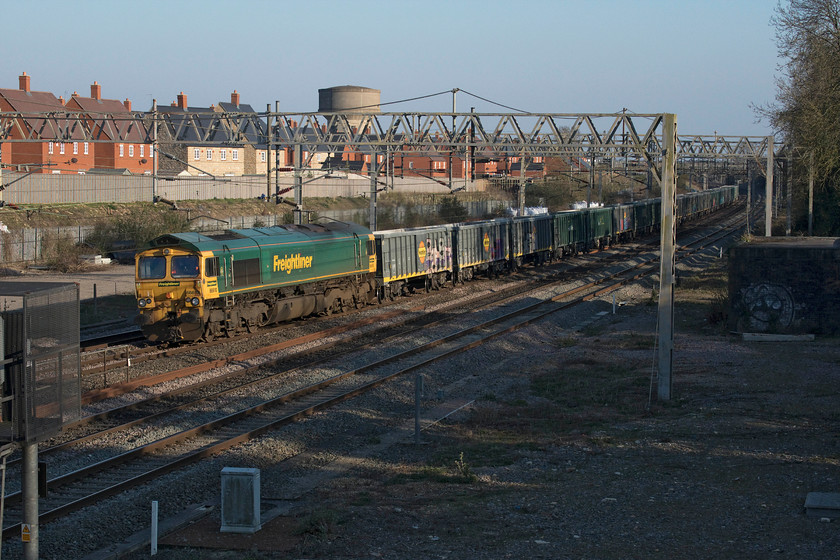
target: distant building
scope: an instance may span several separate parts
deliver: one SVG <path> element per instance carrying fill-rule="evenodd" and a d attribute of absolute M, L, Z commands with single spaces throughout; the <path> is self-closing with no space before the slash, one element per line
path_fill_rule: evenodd
<path fill-rule="evenodd" d="M 146 131 L 138 125 L 138 121 L 131 119 L 131 103 L 127 98 L 123 103 L 117 100 L 103 99 L 101 95 L 101 85 L 95 82 L 91 86 L 91 97 L 83 97 L 74 92 L 66 106 L 66 110 L 83 112 L 88 115 L 88 121 L 93 129 L 94 136 L 99 139 L 108 139 L 112 142 L 98 142 L 82 147 L 81 152 L 74 144 L 73 151 L 81 169 L 114 170 L 126 171 L 131 174 L 151 174 L 154 168 L 152 144 L 146 142 Z M 111 117 L 107 122 L 103 122 L 101 113 L 108 113 Z M 93 165 L 89 165 L 90 151 L 93 155 Z"/>
<path fill-rule="evenodd" d="M 36 173 L 79 172 L 78 161 L 74 161 L 73 148 L 78 151 L 80 142 L 84 144 L 84 139 L 81 131 L 76 131 L 70 139 L 59 140 L 52 129 L 44 124 L 44 119 L 33 115 L 27 117 L 27 113 L 31 114 L 65 110 L 63 102 L 51 93 L 31 90 L 31 77 L 24 72 L 19 78 L 19 89 L 0 89 L 0 112 L 17 112 L 25 114 L 14 121 L 10 134 L 12 140 L 32 140 L 17 142 L 6 142 L 2 144 L 2 163 L 7 168 Z"/>
<path fill-rule="evenodd" d="M 164 117 L 158 128 L 159 149 L 161 153 L 158 170 L 163 174 L 200 176 L 204 175 L 221 176 L 264 175 L 269 166 L 273 167 L 275 152 L 268 150 L 266 124 L 250 105 L 240 103 L 240 94 L 235 90 L 231 95 L 231 101 L 205 107 L 188 107 L 187 95 L 181 92 L 171 106 L 157 108 Z M 287 154 L 281 149 L 280 165 L 285 167 Z M 218 119 L 218 113 L 231 113 L 230 119 Z"/>
<path fill-rule="evenodd" d="M 153 168 L 152 145 L 145 142 L 145 132 L 134 119 L 120 118 L 130 116 L 131 103 L 101 98 L 101 87 L 96 81 L 91 87 L 91 97 L 81 97 L 76 92 L 66 104 L 61 97 L 57 98 L 50 92 L 31 91 L 31 77 L 24 72 L 19 78 L 19 89 L 0 89 L 0 111 L 24 113 L 22 117 L 16 120 L 12 128 L 11 139 L 33 141 L 7 142 L 2 145 L 2 161 L 7 168 L 36 173 L 86 173 L 92 170 L 117 170 L 134 174 L 149 174 Z M 58 138 L 54 130 L 35 114 L 54 111 L 66 111 L 83 114 L 81 118 L 92 128 L 96 143 L 86 139 L 80 129 L 70 127 L 70 138 Z M 105 120 L 103 114 L 109 114 L 110 118 Z"/>

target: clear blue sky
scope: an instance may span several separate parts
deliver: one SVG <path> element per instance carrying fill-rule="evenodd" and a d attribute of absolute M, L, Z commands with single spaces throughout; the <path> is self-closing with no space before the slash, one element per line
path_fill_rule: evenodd
<path fill-rule="evenodd" d="M 100 82 L 103 98 L 132 100 L 134 109 L 147 110 L 155 97 L 159 104 L 170 104 L 182 90 L 193 107 L 228 101 L 234 89 L 259 112 L 278 100 L 282 111 L 317 111 L 319 88 L 354 84 L 381 90 L 381 102 L 395 101 L 458 88 L 510 107 L 535 112 L 582 113 L 618 112 L 624 108 L 637 113 L 676 112 L 679 134 L 767 135 L 771 132 L 766 122 L 757 122 L 750 104 L 766 104 L 774 99 L 778 58 L 770 22 L 777 0 L 527 0 L 520 2 L 493 0 L 331 0 L 227 0 L 122 2 L 110 0 L 35 0 L 3 2 L 4 36 L 0 64 L 0 87 L 18 88 L 18 76 L 25 70 L 32 78 L 32 89 L 69 97 L 75 91 L 88 97 L 93 80 Z M 382 107 L 389 111 L 451 111 L 451 93 L 422 101 Z M 457 97 L 457 111 L 508 112 L 460 92 Z"/>

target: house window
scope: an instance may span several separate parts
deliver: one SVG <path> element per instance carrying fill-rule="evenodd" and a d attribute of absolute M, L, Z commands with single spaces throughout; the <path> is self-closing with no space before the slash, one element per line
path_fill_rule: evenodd
<path fill-rule="evenodd" d="M 234 161 L 238 161 L 238 149 L 233 149 L 232 152 L 232 158 Z"/>
<path fill-rule="evenodd" d="M 411 161 L 407 163 L 409 164 L 408 165 L 409 169 L 414 169 L 414 163 L 415 162 Z"/>
<path fill-rule="evenodd" d="M 88 155 L 89 153 L 89 144 L 88 142 L 84 142 L 83 147 L 83 151 L 84 155 Z"/>
<path fill-rule="evenodd" d="M 59 145 L 59 152 L 62 156 L 65 152 L 65 147 L 64 142 L 60 142 Z"/>
<path fill-rule="evenodd" d="M 266 153 L 265 151 L 261 151 L 260 154 L 260 158 L 261 162 L 266 162 Z"/>
<path fill-rule="evenodd" d="M 211 149 L 207 149 L 206 152 L 206 158 L 208 161 L 212 160 L 212 151 Z"/>
<path fill-rule="evenodd" d="M 200 158 L 200 149 L 196 148 L 195 150 L 194 148 L 194 160 L 199 160 Z"/>
<path fill-rule="evenodd" d="M 139 155 L 142 159 L 144 156 L 144 151 L 145 146 L 144 145 L 140 145 L 139 148 Z"/>
<path fill-rule="evenodd" d="M 129 152 L 129 157 L 134 157 L 134 145 L 129 145 L 129 149 L 128 154 Z"/>
<path fill-rule="evenodd" d="M 78 142 L 73 142 L 73 154 L 76 155 L 78 154 Z"/>
<path fill-rule="evenodd" d="M 226 151 L 225 149 L 221 149 L 220 152 L 220 159 L 223 161 L 227 160 L 226 159 Z"/>
<path fill-rule="evenodd" d="M 54 152 L 54 147 L 53 142 L 49 142 L 48 145 L 48 154 L 52 155 Z"/>
<path fill-rule="evenodd" d="M 119 146 L 119 157 L 124 157 L 124 146 L 125 145 L 121 144 Z"/>

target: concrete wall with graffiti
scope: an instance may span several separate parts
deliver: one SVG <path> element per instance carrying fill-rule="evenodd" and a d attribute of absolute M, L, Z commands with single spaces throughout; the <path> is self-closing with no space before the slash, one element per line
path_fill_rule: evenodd
<path fill-rule="evenodd" d="M 729 255 L 729 329 L 739 332 L 794 334 L 829 334 L 840 332 L 840 238 L 759 238 L 748 243 L 742 243 L 732 248 Z"/>

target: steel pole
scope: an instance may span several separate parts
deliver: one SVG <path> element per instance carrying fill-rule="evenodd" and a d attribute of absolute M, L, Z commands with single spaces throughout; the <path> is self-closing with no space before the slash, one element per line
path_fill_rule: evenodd
<path fill-rule="evenodd" d="M 752 201 L 751 200 L 752 193 L 753 173 L 752 168 L 748 162 L 747 177 L 748 175 L 747 184 L 747 193 L 746 216 L 746 231 L 748 236 L 751 235 L 751 224 L 750 220 L 751 208 Z"/>
<path fill-rule="evenodd" d="M 272 117 L 270 108 L 270 104 L 266 104 L 267 120 L 267 135 L 266 133 L 267 143 L 266 170 L 266 193 L 267 201 L 271 201 L 271 164 L 272 128 Z"/>
<path fill-rule="evenodd" d="M 792 229 L 791 217 L 792 207 L 792 171 L 793 159 L 792 154 L 790 151 L 786 159 L 785 187 L 786 185 L 786 236 L 790 236 Z"/>
<path fill-rule="evenodd" d="M 813 236 L 813 209 L 814 187 L 814 152 L 811 150 L 809 160 L 809 183 L 808 222 L 808 235 Z"/>
<path fill-rule="evenodd" d="M 275 173 L 274 192 L 277 193 L 280 191 L 280 179 L 279 175 L 280 161 L 280 145 L 278 142 L 275 146 Z M 275 101 L 275 112 L 279 114 L 280 110 L 279 101 Z M 275 128 L 279 128 L 279 118 L 275 118 Z M 273 136 L 273 132 L 269 132 L 269 137 Z"/>
<path fill-rule="evenodd" d="M 369 221 L 369 227 L 371 231 L 376 231 L 377 225 L 376 221 L 377 193 L 377 183 L 376 179 L 377 175 L 377 154 L 374 152 L 371 156 L 370 179 L 370 198 Z"/>
<path fill-rule="evenodd" d="M 767 136 L 767 159 L 765 197 L 765 237 L 772 237 L 773 196 L 774 144 L 774 138 L 771 136 Z"/>
<path fill-rule="evenodd" d="M 154 203 L 157 199 L 158 187 L 158 123 L 158 112 L 156 99 L 153 99 L 153 104 L 152 108 L 153 116 L 153 133 L 152 154 L 151 154 L 153 166 L 152 181 L 152 200 Z"/>
<path fill-rule="evenodd" d="M 303 224 L 302 217 L 302 177 L 301 173 L 302 161 L 302 149 L 300 144 L 294 144 L 294 197 L 295 201 L 294 218 L 294 224 L 299 225 Z"/>

